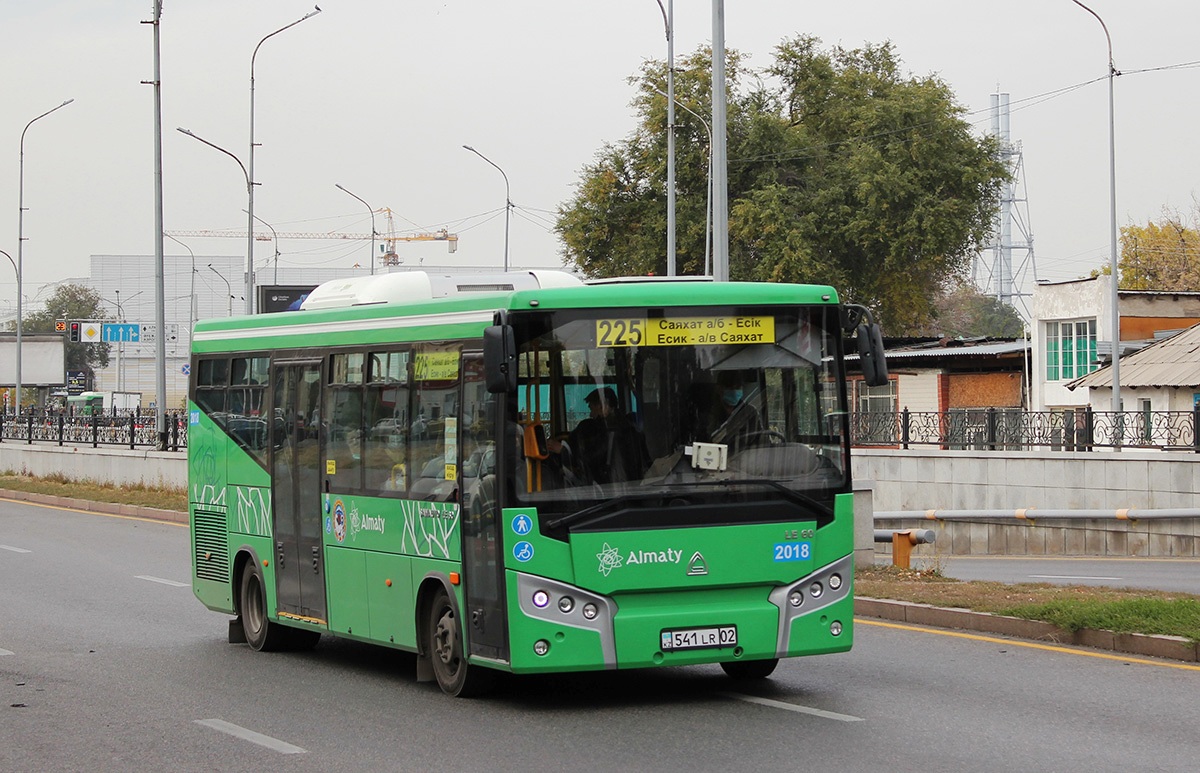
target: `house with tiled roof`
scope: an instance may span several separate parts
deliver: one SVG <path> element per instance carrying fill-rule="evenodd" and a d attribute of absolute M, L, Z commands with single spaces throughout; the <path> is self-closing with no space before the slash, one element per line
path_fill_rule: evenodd
<path fill-rule="evenodd" d="M 1200 399 L 1200 323 L 1160 340 L 1120 359 L 1119 371 L 1121 398 L 1125 411 L 1136 411 L 1147 416 L 1154 412 L 1191 412 Z M 1112 368 L 1110 364 L 1066 384 L 1066 388 L 1086 397 L 1086 403 L 1099 411 L 1112 410 Z"/>

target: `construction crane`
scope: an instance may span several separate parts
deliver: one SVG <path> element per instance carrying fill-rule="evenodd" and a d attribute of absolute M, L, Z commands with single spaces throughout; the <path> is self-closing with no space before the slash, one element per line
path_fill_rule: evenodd
<path fill-rule="evenodd" d="M 451 254 L 457 251 L 458 235 L 443 229 L 431 232 L 401 235 L 395 233 L 392 211 L 384 207 L 380 212 L 386 213 L 388 220 L 388 235 L 378 236 L 379 240 L 387 246 L 382 257 L 383 265 L 392 266 L 398 265 L 400 260 L 395 248 L 396 242 L 446 241 Z M 373 234 L 367 234 L 338 232 L 275 232 L 274 237 L 280 239 L 364 240 L 372 240 Z M 166 236 L 179 237 L 221 237 L 247 239 L 246 231 L 206 230 L 175 230 L 163 232 Z M 270 241 L 273 237 L 268 233 L 255 232 L 255 239 L 259 241 Z"/>

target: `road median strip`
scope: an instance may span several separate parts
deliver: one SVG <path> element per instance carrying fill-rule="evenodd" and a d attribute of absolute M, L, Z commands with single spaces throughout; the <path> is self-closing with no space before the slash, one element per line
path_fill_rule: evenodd
<path fill-rule="evenodd" d="M 1068 630 L 1050 623 L 956 608 L 946 608 L 895 600 L 855 597 L 855 614 L 917 625 L 984 632 L 1024 639 L 1100 649 L 1128 654 L 1169 659 L 1195 663 L 1200 661 L 1200 645 L 1183 637 L 1126 633 L 1092 629 Z"/>

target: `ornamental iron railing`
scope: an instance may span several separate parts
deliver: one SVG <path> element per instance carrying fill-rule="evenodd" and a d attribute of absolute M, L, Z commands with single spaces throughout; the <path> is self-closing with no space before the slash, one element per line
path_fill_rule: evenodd
<path fill-rule="evenodd" d="M 1056 411 L 1035 412 L 1018 409 L 960 409 L 943 412 L 919 412 L 906 409 L 898 412 L 860 412 L 850 415 L 853 444 L 857 447 L 897 447 L 932 446 L 947 450 L 1010 451 L 1037 449 L 1080 451 L 1115 448 L 1200 452 L 1200 409 L 1199 405 L 1191 411 L 1095 411 L 1088 407 Z"/>
<path fill-rule="evenodd" d="M 17 416 L 0 414 L 0 442 L 37 443 L 51 442 L 59 445 L 122 446 L 132 449 L 140 447 L 156 448 L 158 444 L 156 415 L 152 413 L 131 413 L 116 415 L 69 416 L 61 414 L 43 414 L 30 413 Z M 174 411 L 166 414 L 167 450 L 176 451 L 187 449 L 187 417 L 185 413 Z"/>

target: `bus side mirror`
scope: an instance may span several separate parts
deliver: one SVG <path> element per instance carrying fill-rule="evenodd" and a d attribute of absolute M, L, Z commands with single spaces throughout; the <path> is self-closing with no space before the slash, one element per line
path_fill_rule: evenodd
<path fill-rule="evenodd" d="M 508 325 L 493 325 L 485 328 L 483 343 L 485 381 L 488 392 L 496 394 L 511 392 L 517 388 L 517 366 L 515 340 L 512 327 Z"/>
<path fill-rule="evenodd" d="M 873 322 L 862 324 L 858 326 L 856 335 L 862 373 L 865 383 L 869 386 L 873 387 L 886 385 L 888 381 L 888 374 L 881 331 L 878 324 Z"/>

